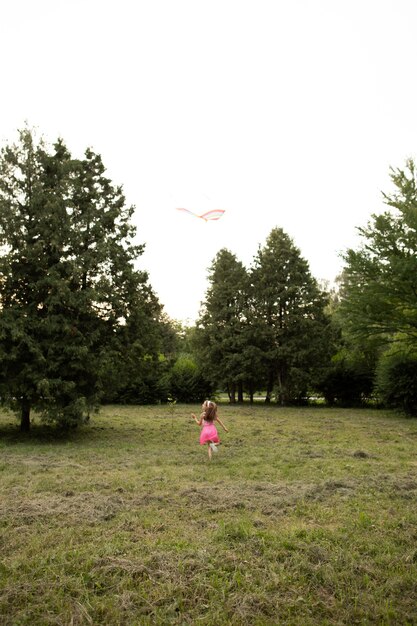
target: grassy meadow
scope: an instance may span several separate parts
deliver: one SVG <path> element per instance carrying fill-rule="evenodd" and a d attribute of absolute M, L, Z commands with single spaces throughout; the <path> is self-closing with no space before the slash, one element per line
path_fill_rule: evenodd
<path fill-rule="evenodd" d="M 190 419 L 191 411 L 199 412 L 199 406 L 104 407 L 90 424 L 60 437 L 36 423 L 31 434 L 22 436 L 12 415 L 0 414 L 0 625 L 208 625 L 333 625 L 376 624 L 397 626 L 417 623 L 417 422 L 387 411 L 221 405 L 219 414 L 231 432 L 218 431 L 223 442 L 210 465 L 206 449 L 198 445 L 199 428 Z"/>

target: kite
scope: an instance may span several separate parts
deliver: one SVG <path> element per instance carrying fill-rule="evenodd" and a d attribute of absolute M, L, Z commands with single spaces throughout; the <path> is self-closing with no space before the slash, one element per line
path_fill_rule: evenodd
<path fill-rule="evenodd" d="M 225 210 L 218 209 L 209 211 L 204 213 L 200 215 L 193 212 L 187 209 L 183 208 L 177 208 L 178 211 L 182 211 L 190 214 L 198 218 L 200 218 L 207 222 L 207 221 L 212 220 L 217 220 L 221 218 L 225 211 Z"/>

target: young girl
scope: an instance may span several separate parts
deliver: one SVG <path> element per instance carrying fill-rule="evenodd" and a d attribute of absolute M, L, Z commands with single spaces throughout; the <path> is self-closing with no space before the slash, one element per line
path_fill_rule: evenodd
<path fill-rule="evenodd" d="M 206 400 L 202 406 L 202 413 L 199 420 L 196 418 L 195 414 L 192 414 L 192 418 L 202 429 L 200 435 L 200 445 L 204 445 L 207 444 L 208 450 L 208 457 L 211 462 L 212 456 L 212 452 L 217 452 L 217 446 L 220 442 L 216 426 L 215 426 L 214 422 L 218 422 L 227 433 L 228 430 L 220 419 L 217 414 L 217 407 L 216 403 Z"/>

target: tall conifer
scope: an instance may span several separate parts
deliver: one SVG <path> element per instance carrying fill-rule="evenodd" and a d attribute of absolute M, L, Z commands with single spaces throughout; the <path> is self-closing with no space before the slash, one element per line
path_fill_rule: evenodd
<path fill-rule="evenodd" d="M 127 207 L 122 189 L 114 186 L 106 176 L 100 156 L 87 149 L 84 159 L 73 159 L 61 139 L 50 149 L 42 140 L 36 142 L 32 131 L 24 128 L 17 144 L 3 148 L 0 157 L 0 241 L 2 248 L 0 259 L 0 355 L 2 400 L 17 410 L 21 418 L 21 429 L 28 430 L 32 408 L 42 412 L 45 418 L 65 424 L 77 423 L 98 403 L 105 373 L 109 371 L 109 354 L 116 370 L 124 336 L 132 326 L 140 333 L 140 319 L 158 316 L 159 306 L 147 281 L 147 275 L 134 269 L 134 262 L 144 248 L 133 244 L 135 230 L 130 223 L 133 207 Z"/>

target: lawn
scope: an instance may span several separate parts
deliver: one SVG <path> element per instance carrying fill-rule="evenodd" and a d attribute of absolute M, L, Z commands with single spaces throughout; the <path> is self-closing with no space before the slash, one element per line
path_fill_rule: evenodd
<path fill-rule="evenodd" d="M 151 625 L 331 625 L 376 624 L 397 626 L 417 623 L 417 422 L 387 411 L 221 405 L 219 414 L 231 432 L 219 432 L 223 442 L 210 465 L 206 451 L 198 445 L 199 428 L 190 420 L 191 411 L 199 412 L 199 406 L 104 407 L 89 425 L 62 436 L 35 423 L 31 435 L 21 435 L 12 415 L 0 414 L 0 622 L 2 626 Z"/>

